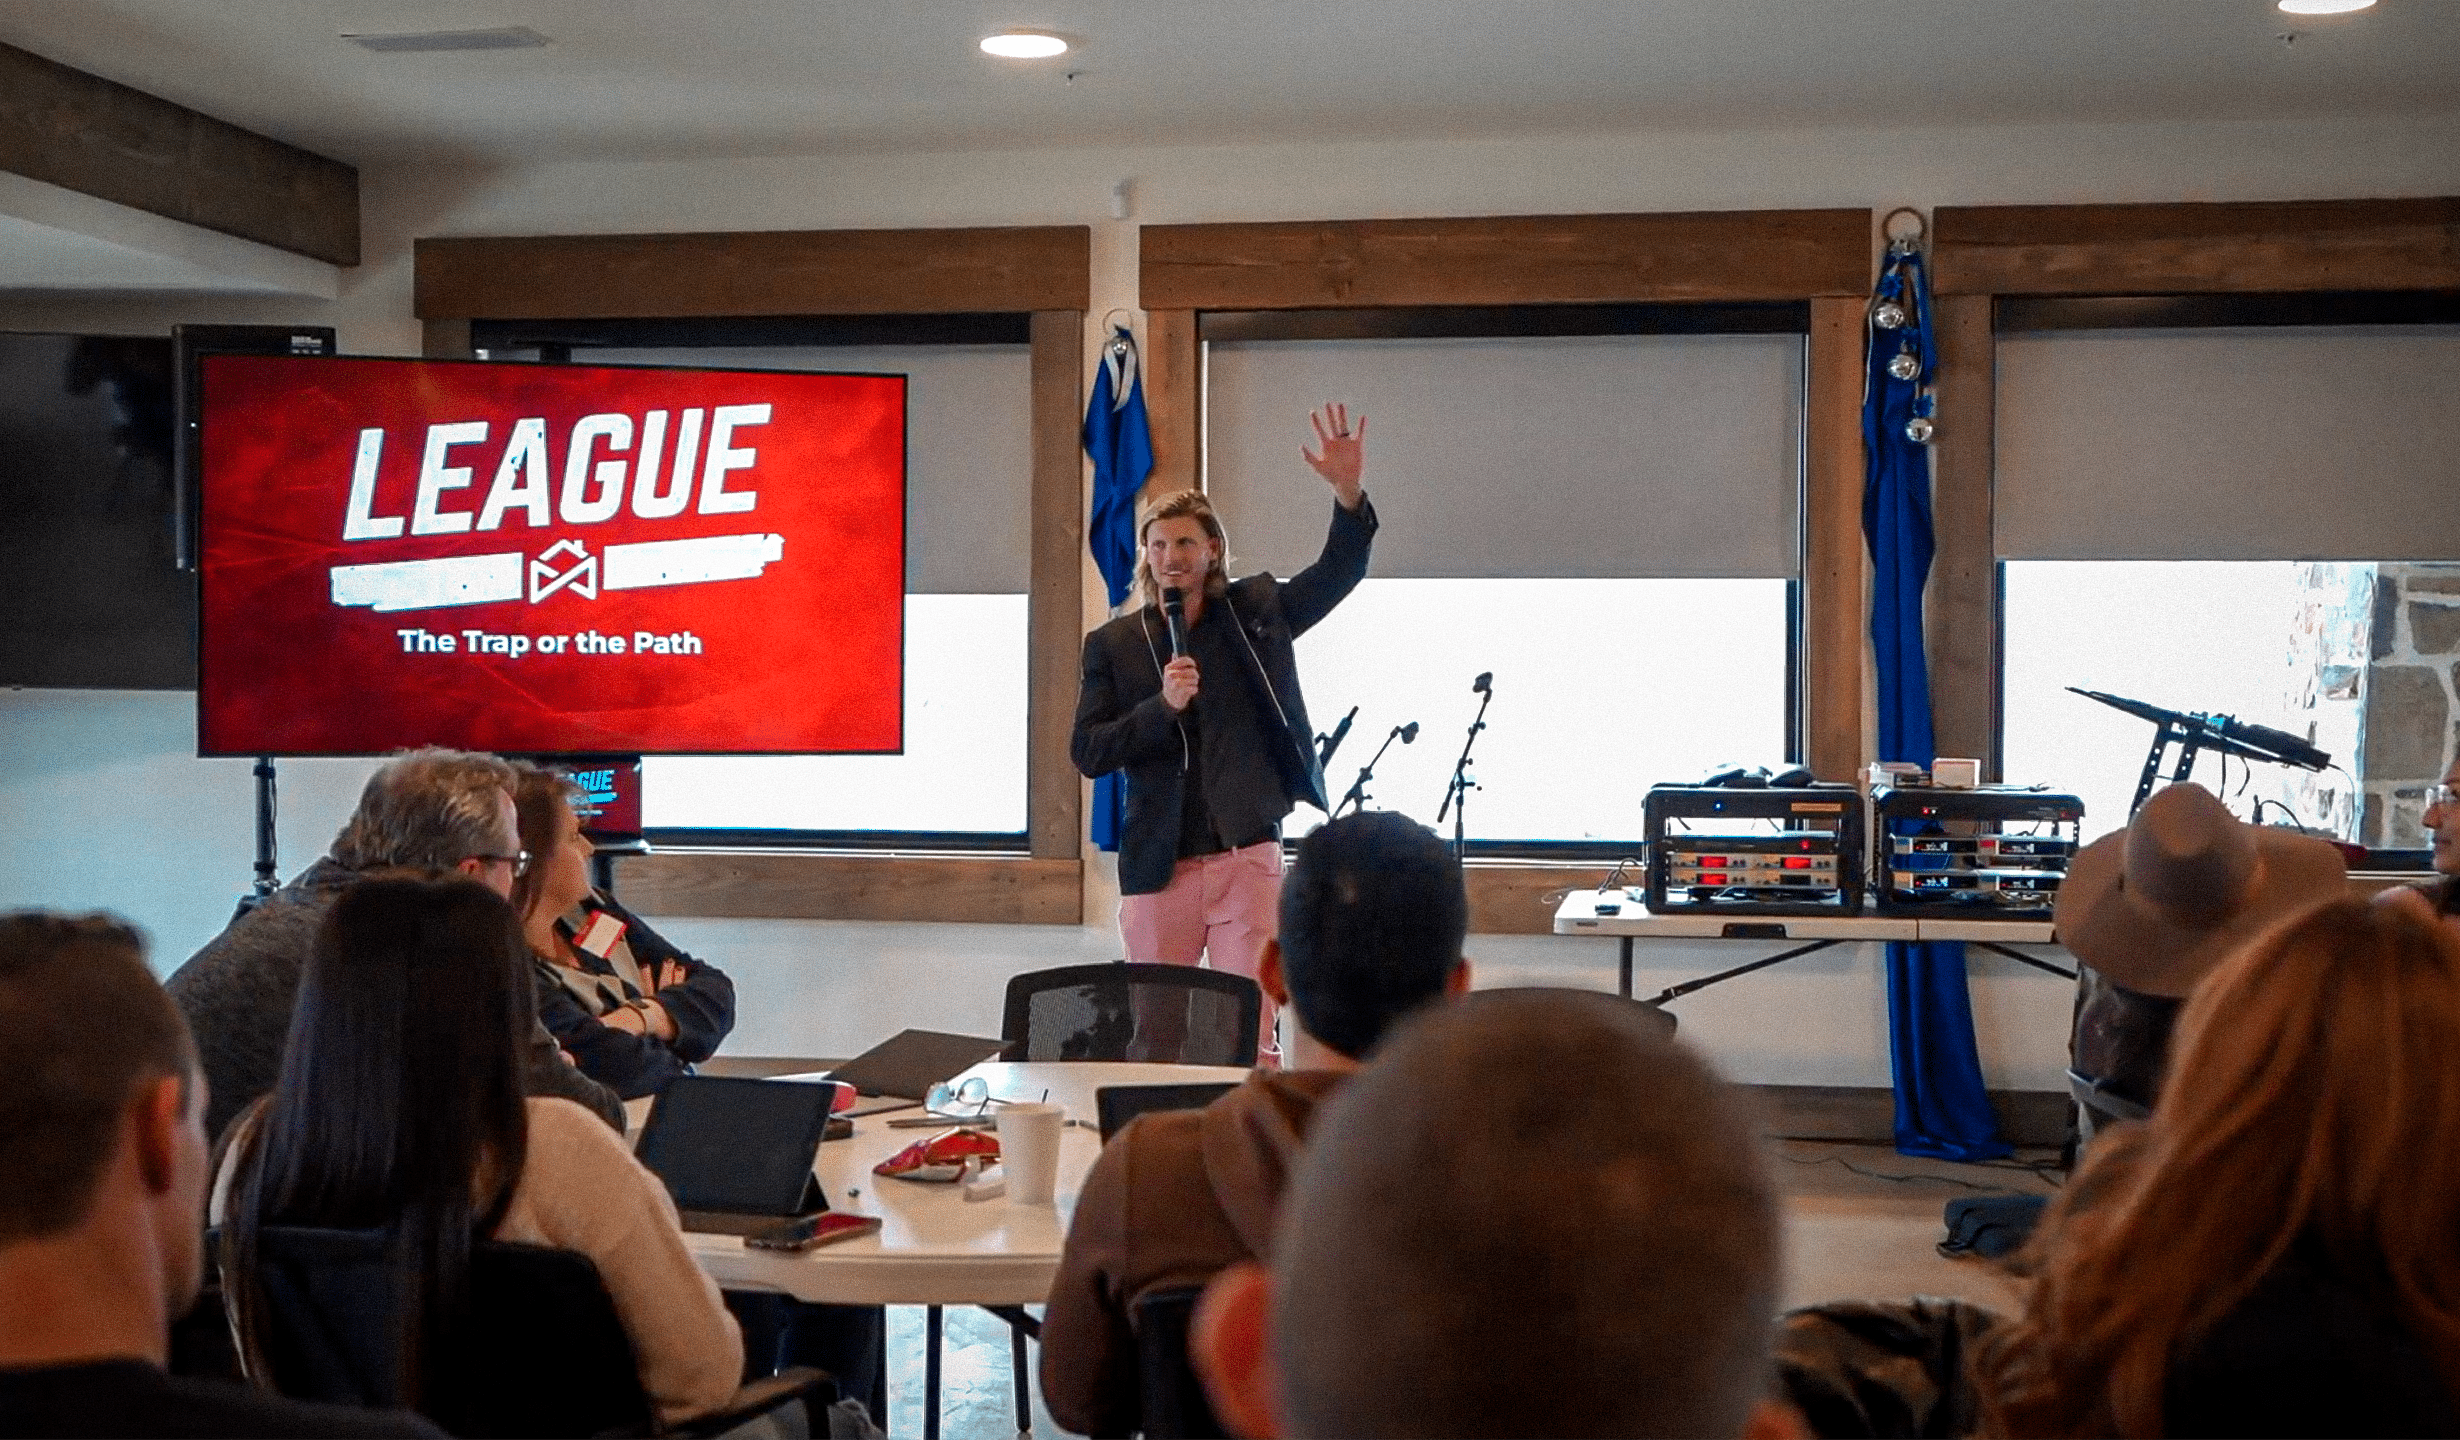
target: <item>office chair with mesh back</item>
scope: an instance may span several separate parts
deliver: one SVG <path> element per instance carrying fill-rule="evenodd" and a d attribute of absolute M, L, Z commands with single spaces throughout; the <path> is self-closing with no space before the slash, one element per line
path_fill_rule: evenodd
<path fill-rule="evenodd" d="M 1114 962 L 1062 967 L 1013 976 L 1007 986 L 1002 1035 L 1010 1043 L 1002 1058 L 1012 1061 L 1128 1061 L 1250 1067 L 1256 1062 L 1262 995 L 1254 980 L 1222 971 L 1181 965 Z"/>
<path fill-rule="evenodd" d="M 1148 1440 L 1215 1440 L 1228 1434 L 1216 1418 L 1188 1355 L 1187 1342 L 1193 1311 L 1202 1291 L 1200 1286 L 1150 1292 L 1131 1303 L 1130 1318 L 1138 1349 L 1141 1432 Z"/>
<path fill-rule="evenodd" d="M 421 1411 L 458 1436 L 716 1435 L 796 1398 L 805 1399 L 819 1429 L 826 1424 L 819 1412 L 836 1399 L 832 1378 L 818 1369 L 791 1370 L 744 1386 L 723 1410 L 662 1431 L 639 1380 L 636 1357 L 593 1262 L 578 1253 L 500 1242 L 483 1242 L 472 1247 L 469 1304 L 441 1354 L 428 1357 Z M 389 1409 L 403 1405 L 400 1344 L 393 1318 L 400 1302 L 386 1231 L 267 1227 L 261 1234 L 256 1276 L 264 1304 L 260 1357 L 276 1390 L 296 1398 Z"/>
<path fill-rule="evenodd" d="M 1261 990 L 1253 980 L 1225 972 L 1178 965 L 1107 962 L 1030 972 L 1012 977 L 1006 989 L 1001 1037 L 1009 1043 L 1001 1058 L 1010 1061 L 1127 1061 L 1252 1067 L 1256 1061 L 1262 1006 Z M 1010 1325 L 1018 1430 L 1029 1429 L 1027 1338 L 1039 1336 L 1039 1323 L 1019 1306 L 985 1306 Z M 926 1435 L 936 1435 L 941 1306 L 926 1307 Z"/>

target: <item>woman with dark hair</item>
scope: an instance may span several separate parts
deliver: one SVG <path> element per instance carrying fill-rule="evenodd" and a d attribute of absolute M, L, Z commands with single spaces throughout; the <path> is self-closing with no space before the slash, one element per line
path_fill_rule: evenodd
<path fill-rule="evenodd" d="M 464 1298 L 472 1241 L 489 1238 L 575 1251 L 595 1262 L 637 1356 L 643 1388 L 666 1423 L 718 1407 L 734 1397 L 743 1367 L 738 1326 L 685 1247 L 671 1198 L 600 1120 L 568 1099 L 523 1096 L 519 1043 L 535 1022 L 531 967 L 512 909 L 491 891 L 466 879 L 406 874 L 365 880 L 342 893 L 316 933 L 275 1090 L 235 1120 L 210 1209 L 223 1237 L 242 1352 L 262 1379 L 261 1300 L 254 1283 L 261 1229 L 274 1225 L 394 1231 L 406 1399 L 419 1402 L 421 1358 L 451 1329 Z"/>
<path fill-rule="evenodd" d="M 593 846 L 583 832 L 577 785 L 551 769 L 515 761 L 513 796 L 521 845 L 532 857 L 531 866 L 515 882 L 512 896 L 535 967 L 539 1018 L 584 1074 L 628 1100 L 652 1095 L 714 1053 L 734 1025 L 735 987 L 721 971 L 680 951 L 626 909 L 593 888 L 588 870 Z"/>
<path fill-rule="evenodd" d="M 715 1052 L 735 1022 L 735 987 L 722 971 L 679 950 L 589 881 L 590 842 L 582 830 L 579 787 L 554 770 L 515 760 L 512 793 L 521 847 L 534 858 L 511 892 L 535 978 L 538 1017 L 585 1074 L 629 1100 L 654 1094 Z M 741 1325 L 752 1363 L 746 1379 L 788 1366 L 809 1365 L 829 1370 L 848 1394 L 884 1408 L 884 1312 L 881 1308 L 808 1304 L 772 1291 L 734 1291 L 724 1297 Z"/>
<path fill-rule="evenodd" d="M 2035 1279 L 2022 1314 L 1980 1341 L 1975 1366 L 1987 1432 L 2010 1435 L 2460 1435 L 2460 1063 L 2460 942 L 2426 917 L 2340 899 L 2287 919 L 2224 961 L 2198 987 L 2179 1018 L 2167 1088 L 2147 1122 L 2111 1126 L 2050 1213 L 2028 1256 Z"/>

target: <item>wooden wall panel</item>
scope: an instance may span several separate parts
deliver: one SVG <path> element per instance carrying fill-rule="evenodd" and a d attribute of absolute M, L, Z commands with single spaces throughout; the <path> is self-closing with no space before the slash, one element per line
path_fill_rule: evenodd
<path fill-rule="evenodd" d="M 1083 457 L 1077 434 L 1083 410 L 1083 312 L 1075 310 L 1036 311 L 1031 320 L 1032 420 L 1031 585 L 1029 602 L 1028 827 L 1031 853 L 1037 857 L 1074 859 L 1080 852 L 1082 785 L 1068 754 L 1079 675 L 1079 649 L 1083 627 L 1081 569 L 1084 562 Z M 963 517 L 940 516 L 933 523 L 963 524 Z"/>
<path fill-rule="evenodd" d="M 1861 427 L 1865 335 L 1863 298 L 1813 298 L 1807 395 L 1804 515 L 1802 677 L 1807 762 L 1821 780 L 1852 781 L 1864 760 L 1863 745 L 1867 552 L 1860 525 L 1866 465 Z"/>
<path fill-rule="evenodd" d="M 471 322 L 466 318 L 422 321 L 422 356 L 432 359 L 468 359 L 474 356 Z"/>
<path fill-rule="evenodd" d="M 1933 515 L 1937 549 L 1927 597 L 1926 624 L 1937 753 L 1982 758 L 1988 780 L 2000 778 L 1996 694 L 1997 608 L 1993 513 L 1995 394 L 1995 343 L 1990 296 L 1936 296 L 1933 319 L 1939 358 L 1937 430 L 1933 446 Z"/>
<path fill-rule="evenodd" d="M 1090 230 L 1082 226 L 915 230 L 857 230 L 419 239 L 415 247 L 414 312 L 422 318 L 561 319 L 1048 311 L 1085 309 L 1090 300 Z"/>
<path fill-rule="evenodd" d="M 1551 935 L 1553 916 L 1569 889 L 1594 888 L 1607 874 L 1609 865 L 1517 865 L 1474 862 L 1465 869 L 1471 935 Z"/>
<path fill-rule="evenodd" d="M 1870 269 L 1869 212 L 1861 209 L 1453 218 L 1146 226 L 1140 235 L 1141 303 L 1148 309 L 1228 310 L 1383 306 L 1778 300 L 1865 293 Z"/>
<path fill-rule="evenodd" d="M 1202 381 L 1200 351 L 1195 313 L 1184 309 L 1149 310 L 1144 353 L 1146 400 L 1156 463 L 1144 491 L 1150 495 L 1197 487 L 1200 483 Z"/>
<path fill-rule="evenodd" d="M 653 915 L 746 918 L 1077 924 L 1082 915 L 1082 880 L 1079 860 L 1004 856 L 899 857 L 840 854 L 678 852 L 617 859 L 617 890 L 626 906 Z"/>
<path fill-rule="evenodd" d="M 2163 294 L 2460 288 L 2460 198 L 2132 205 L 1941 207 L 1933 218 L 1933 284 L 1940 294 Z"/>
<path fill-rule="evenodd" d="M 0 45 L 0 169 L 126 206 L 339 266 L 360 264 L 359 179 L 357 169 L 14 47 Z"/>

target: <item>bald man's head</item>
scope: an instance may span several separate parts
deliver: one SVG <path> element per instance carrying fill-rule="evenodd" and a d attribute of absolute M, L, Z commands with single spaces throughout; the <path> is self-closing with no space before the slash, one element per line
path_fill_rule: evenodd
<path fill-rule="evenodd" d="M 1486 991 L 1408 1022 L 1318 1118 L 1276 1231 L 1270 1345 L 1286 1432 L 1300 1436 L 1553 1435 L 1740 1435 L 1765 1387 L 1779 1267 L 1778 1209 L 1739 1098 L 1639 1004 L 1604 995 L 1555 989 Z"/>

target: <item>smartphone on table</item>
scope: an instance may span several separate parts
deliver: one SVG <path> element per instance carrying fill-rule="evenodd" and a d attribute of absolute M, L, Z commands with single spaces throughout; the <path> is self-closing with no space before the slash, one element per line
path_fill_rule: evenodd
<path fill-rule="evenodd" d="M 831 1211 L 784 1221 L 772 1228 L 745 1237 L 746 1247 L 774 1251 L 799 1252 L 878 1231 L 882 1223 L 878 1217 Z"/>

